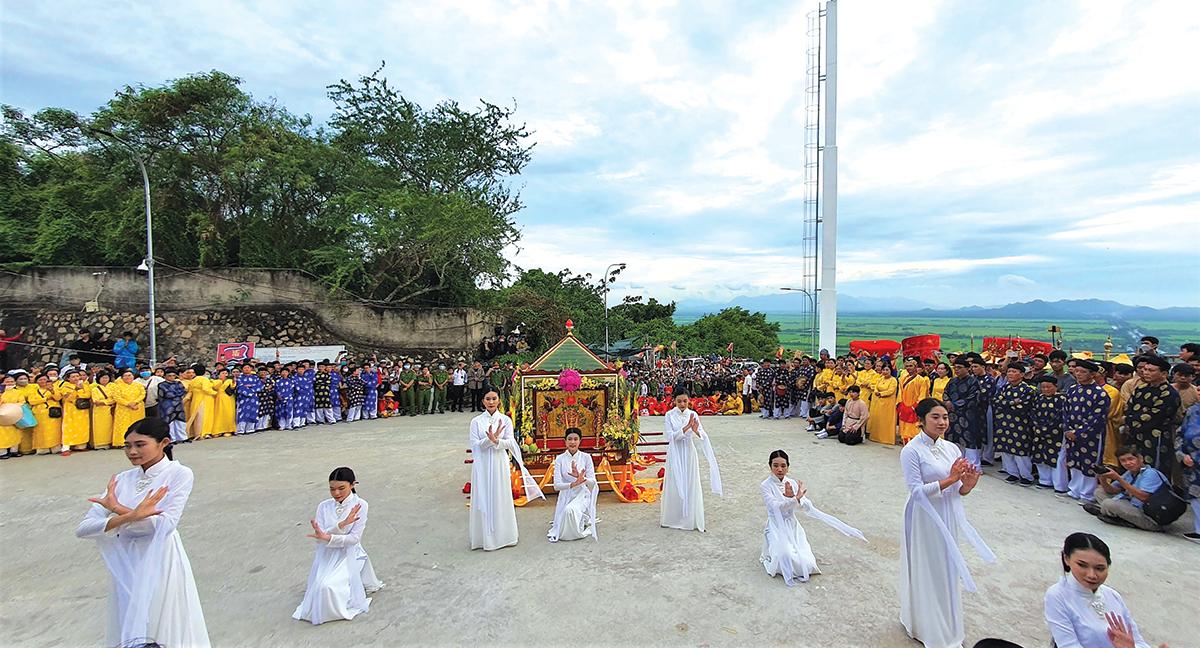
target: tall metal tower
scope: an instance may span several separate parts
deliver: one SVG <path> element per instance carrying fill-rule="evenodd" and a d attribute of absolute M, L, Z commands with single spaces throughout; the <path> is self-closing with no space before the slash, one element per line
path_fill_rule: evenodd
<path fill-rule="evenodd" d="M 828 0 L 822 7 L 808 14 L 807 80 L 805 94 L 806 115 L 804 135 L 804 210 L 802 243 L 803 265 L 803 288 L 809 295 L 814 312 L 810 313 L 810 338 L 813 346 L 826 349 L 836 356 L 837 309 L 836 273 L 837 199 L 836 89 L 837 69 L 836 27 L 837 23 L 837 0 Z"/>

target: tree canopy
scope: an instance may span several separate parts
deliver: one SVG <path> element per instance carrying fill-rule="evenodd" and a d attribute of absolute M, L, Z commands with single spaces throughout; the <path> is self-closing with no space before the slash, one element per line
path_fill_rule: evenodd
<path fill-rule="evenodd" d="M 334 113 L 323 127 L 271 100 L 259 100 L 244 91 L 238 78 L 219 71 L 195 74 L 155 86 L 127 86 L 89 116 L 50 106 L 28 114 L 7 104 L 0 108 L 0 265 L 136 265 L 146 253 L 141 164 L 145 166 L 151 187 L 156 262 L 187 268 L 252 267 L 301 269 L 371 305 L 474 305 L 490 309 L 512 326 L 522 324 L 536 351 L 560 338 L 565 320 L 574 319 L 578 338 L 593 344 L 604 342 L 604 284 L 587 274 L 515 268 L 505 255 L 520 240 L 514 217 L 523 206 L 513 182 L 531 160 L 534 134 L 516 120 L 515 109 L 482 101 L 471 109 L 447 100 L 427 109 L 407 98 L 382 75 L 382 67 L 371 74 L 327 86 Z M 721 353 L 731 341 L 739 353 L 757 355 L 774 352 L 779 329 L 757 313 L 732 308 L 681 327 L 674 322 L 675 305 L 638 296 L 609 305 L 609 339 L 633 338 L 650 345 L 675 343 L 683 354 Z"/>
<path fill-rule="evenodd" d="M 503 249 L 519 240 L 513 216 L 521 207 L 519 193 L 509 185 L 531 159 L 531 134 L 509 109 L 485 102 L 470 110 L 448 100 L 426 110 L 389 86 L 380 71 L 327 88 L 335 111 L 327 127 L 314 127 L 310 118 L 293 114 L 273 101 L 259 101 L 241 89 L 240 79 L 218 71 L 196 74 L 153 87 L 127 86 L 88 117 L 60 108 L 43 108 L 30 115 L 5 104 L 0 135 L 1 263 L 49 265 L 132 264 L 145 255 L 142 179 L 135 160 L 144 160 L 151 185 L 156 259 L 180 267 L 269 267 L 306 269 L 332 285 L 379 304 L 461 304 L 473 301 L 479 288 L 500 285 L 512 270 Z"/>

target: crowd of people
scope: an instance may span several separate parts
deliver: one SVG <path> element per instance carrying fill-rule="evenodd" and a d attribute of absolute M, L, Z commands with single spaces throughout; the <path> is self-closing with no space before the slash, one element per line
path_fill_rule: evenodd
<path fill-rule="evenodd" d="M 88 329 L 84 329 L 63 349 L 61 362 L 35 362 L 5 371 L 0 380 L 0 404 L 20 405 L 28 414 L 14 425 L 0 425 L 0 461 L 33 454 L 69 454 L 79 451 L 125 447 L 124 435 L 133 423 L 148 416 L 167 421 L 173 442 L 180 443 L 217 437 L 394 416 L 412 416 L 483 410 L 483 388 L 494 387 L 510 395 L 516 370 L 511 362 L 440 358 L 430 361 L 408 358 L 380 358 L 377 353 L 355 360 L 344 354 L 332 359 L 287 362 L 250 360 L 209 366 L 201 363 L 184 364 L 172 357 L 152 367 L 138 355 L 140 347 L 130 332 L 114 342 L 94 338 Z M 21 332 L 3 340 L 15 344 Z"/>
<path fill-rule="evenodd" d="M 905 446 L 899 457 L 910 495 L 904 517 L 900 595 L 901 619 L 907 633 L 927 646 L 961 645 L 964 627 L 958 584 L 974 587 L 953 537 L 962 533 L 986 562 L 997 559 L 968 521 L 962 503 L 989 465 L 1004 473 L 1009 484 L 1050 489 L 1106 522 L 1159 531 L 1167 525 L 1154 501 L 1164 492 L 1186 492 L 1200 520 L 1200 395 L 1192 381 L 1200 365 L 1200 344 L 1184 344 L 1175 363 L 1160 355 L 1150 337 L 1141 354 L 1101 362 L 1056 351 L 1026 358 L 968 353 L 929 357 L 850 356 L 764 360 L 756 366 L 724 359 L 685 363 L 667 359 L 648 367 L 635 360 L 619 368 L 638 389 L 643 414 L 663 414 L 668 444 L 658 523 L 668 529 L 705 530 L 699 455 L 706 456 L 711 493 L 722 495 L 721 471 L 700 418 L 707 414 L 757 414 L 764 419 L 801 421 L 815 436 L 854 445 L 866 441 Z M 191 470 L 172 460 L 171 445 L 222 436 L 393 416 L 431 415 L 471 408 L 472 499 L 468 529 L 471 548 L 495 550 L 518 542 L 510 459 L 521 469 L 520 490 L 527 498 L 545 497 L 522 463 L 511 419 L 504 413 L 521 370 L 512 362 L 368 357 L 233 363 L 211 367 L 168 360 L 151 368 L 143 363 L 132 335 L 122 335 L 122 347 L 88 348 L 91 336 L 83 330 L 62 361 L 7 370 L 0 385 L 0 404 L 17 404 L 30 415 L 0 430 L 0 458 L 122 447 L 135 468 L 114 478 L 77 529 L 78 536 L 97 539 L 107 560 L 150 528 L 166 569 L 190 574 L 175 528 L 192 487 Z M 353 618 L 369 609 L 371 593 L 382 587 L 361 544 L 368 504 L 356 495 L 354 471 L 340 466 L 329 476 L 330 498 L 319 505 L 311 525 L 317 550 L 303 600 L 292 616 L 314 623 Z M 1094 535 L 1076 533 L 1066 539 L 1061 553 L 1063 576 L 1045 592 L 1046 624 L 1058 645 L 1145 645 L 1138 628 L 1117 593 L 1103 585 L 1111 559 L 1108 547 Z M 788 476 L 789 457 L 780 449 L 767 458 L 771 473 L 760 486 L 768 515 L 760 560 L 767 573 L 793 586 L 820 572 L 798 517 L 803 514 L 862 541 L 863 533 L 815 507 L 802 481 Z M 184 644 L 206 645 L 207 631 L 191 577 L 170 583 L 146 581 L 115 562 L 113 581 L 133 583 L 109 626 L 116 636 L 170 636 Z M 560 494 L 547 538 L 551 542 L 597 538 L 597 480 L 591 455 L 580 450 L 581 431 L 571 427 L 554 468 L 553 489 Z M 145 607 L 170 599 L 174 617 L 146 618 Z M 1102 601 L 1106 614 L 1096 618 L 1080 612 L 1086 601 Z M 1200 523 L 1185 537 L 1200 541 Z M 167 522 L 146 526 L 156 515 Z"/>
<path fill-rule="evenodd" d="M 1146 503 L 1161 490 L 1185 491 L 1196 513 L 1200 513 L 1200 407 L 1195 378 L 1200 368 L 1200 343 L 1184 343 L 1174 364 L 1158 352 L 1158 338 L 1145 336 L 1137 355 L 1104 361 L 1070 356 L 1062 350 L 1022 357 L 1014 351 L 998 358 L 972 352 L 900 359 L 868 355 L 833 357 L 823 351 L 819 358 L 764 359 L 759 367 L 738 369 L 729 358 L 681 367 L 664 360 L 651 368 L 633 367 L 631 375 L 638 385 L 642 414 L 655 415 L 671 411 L 673 390 L 692 394 L 690 407 L 700 415 L 724 415 L 757 412 L 762 419 L 801 419 L 818 438 L 831 438 L 852 445 L 868 440 L 889 445 L 906 444 L 920 432 L 914 407 L 926 397 L 946 403 L 951 424 L 946 436 L 976 469 L 993 466 L 1013 485 L 1053 490 L 1059 496 L 1078 501 L 1086 511 L 1107 522 L 1158 531 L 1170 523 L 1146 513 Z M 1193 529 L 1184 536 L 1200 542 L 1200 514 Z"/>

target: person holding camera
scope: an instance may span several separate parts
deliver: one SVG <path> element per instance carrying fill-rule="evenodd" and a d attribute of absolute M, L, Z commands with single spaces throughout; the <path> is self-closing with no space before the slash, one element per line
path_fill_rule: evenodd
<path fill-rule="evenodd" d="M 1095 491 L 1096 501 L 1083 504 L 1084 510 L 1107 523 L 1135 527 L 1150 531 L 1161 531 L 1162 527 L 1142 511 L 1145 504 L 1155 492 L 1167 482 L 1163 474 L 1154 468 L 1146 465 L 1135 448 L 1127 446 L 1118 450 L 1118 460 L 1127 471 L 1121 475 L 1107 466 L 1099 465 L 1094 469 L 1100 482 Z"/>

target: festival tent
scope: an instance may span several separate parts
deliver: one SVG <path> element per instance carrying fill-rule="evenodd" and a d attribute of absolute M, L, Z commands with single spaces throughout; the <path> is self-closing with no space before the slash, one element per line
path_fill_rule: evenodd
<path fill-rule="evenodd" d="M 602 358 L 606 356 L 610 359 L 617 358 L 626 358 L 635 356 L 641 353 L 648 348 L 638 343 L 636 339 L 624 339 L 610 342 L 608 351 L 606 352 L 603 345 L 588 345 L 588 349 L 598 356 Z"/>

